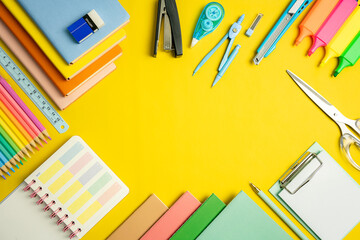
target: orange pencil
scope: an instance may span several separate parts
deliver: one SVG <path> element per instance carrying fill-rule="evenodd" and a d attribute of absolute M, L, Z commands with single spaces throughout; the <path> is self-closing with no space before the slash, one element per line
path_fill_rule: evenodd
<path fill-rule="evenodd" d="M 3 94 L 3 95 L 8 102 L 15 110 L 28 125 L 35 134 L 37 134 L 38 137 L 46 143 L 48 143 L 47 142 L 44 136 L 28 116 L 16 102 L 12 97 L 0 83 L 0 93 Z"/>
<path fill-rule="evenodd" d="M 301 23 L 300 22 L 299 29 L 300 31 L 298 36 L 295 42 L 295 45 L 297 45 L 306 37 L 315 35 L 316 33 L 339 1 L 340 0 L 317 0 L 311 9 Z"/>
<path fill-rule="evenodd" d="M 10 121 L 22 135 L 30 144 L 30 145 L 38 150 L 38 148 L 35 142 L 28 133 L 16 119 L 11 113 L 5 106 L 1 100 L 0 103 L 0 108 L 5 115 L 4 117 L 7 117 Z"/>
<path fill-rule="evenodd" d="M 10 113 L 8 114 L 14 116 L 15 122 L 13 120 L 13 122 L 16 126 L 16 123 L 23 127 L 23 128 L 33 140 L 41 146 L 42 146 L 40 139 L 39 139 L 29 126 L 21 117 L 16 111 L 10 104 L 6 99 L 3 94 L 0 93 L 0 100 L 8 111 Z M 6 113 L 6 111 L 2 110 Z M 10 119 L 12 118 L 8 116 Z"/>

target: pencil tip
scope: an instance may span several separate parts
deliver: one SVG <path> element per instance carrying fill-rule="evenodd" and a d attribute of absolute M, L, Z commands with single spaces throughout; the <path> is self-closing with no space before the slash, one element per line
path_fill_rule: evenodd
<path fill-rule="evenodd" d="M 19 168 L 19 167 L 17 163 L 16 165 L 15 165 L 18 170 Z"/>
<path fill-rule="evenodd" d="M 23 162 L 21 160 L 19 161 L 22 166 L 23 164 Z"/>
<path fill-rule="evenodd" d="M 36 148 L 38 152 L 39 150 L 39 149 L 36 145 L 35 149 Z"/>
<path fill-rule="evenodd" d="M 8 176 L 11 176 L 9 172 L 7 172 Z"/>
<path fill-rule="evenodd" d="M 12 168 L 10 168 L 12 172 L 15 172 L 14 168 L 10 167 Z"/>
<path fill-rule="evenodd" d="M 6 178 L 3 174 L 2 177 L 5 181 L 6 179 Z"/>
<path fill-rule="evenodd" d="M 52 139 L 49 135 L 48 138 L 49 140 L 53 140 Z"/>

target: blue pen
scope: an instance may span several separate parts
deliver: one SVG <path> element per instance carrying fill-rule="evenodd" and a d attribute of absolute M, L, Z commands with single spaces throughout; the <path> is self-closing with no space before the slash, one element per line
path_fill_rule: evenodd
<path fill-rule="evenodd" d="M 236 45 L 235 49 L 233 50 L 228 59 L 217 75 L 212 85 L 212 87 L 221 79 L 223 75 L 226 71 L 231 63 L 234 59 L 238 53 L 241 46 L 240 45 Z"/>
<path fill-rule="evenodd" d="M 230 40 L 226 50 L 219 67 L 218 70 L 220 73 L 228 61 L 229 56 L 232 45 L 235 40 L 235 38 L 239 33 L 242 27 L 240 24 L 241 24 L 244 19 L 245 15 L 241 15 L 237 22 L 234 23 L 231 27 L 229 31 L 220 41 L 202 60 L 198 65 L 194 71 L 193 76 L 213 54 L 228 38 Z M 225 70 L 222 74 L 227 70 L 225 68 Z M 235 54 L 234 58 L 237 55 Z M 229 65 L 231 62 L 230 60 Z"/>
<path fill-rule="evenodd" d="M 313 0 L 293 0 L 289 5 L 267 36 L 262 43 L 258 49 L 257 54 L 253 60 L 256 65 L 260 65 L 259 64 L 263 58 L 268 56 L 275 48 L 277 43 L 289 28 L 296 19 L 302 12 Z"/>

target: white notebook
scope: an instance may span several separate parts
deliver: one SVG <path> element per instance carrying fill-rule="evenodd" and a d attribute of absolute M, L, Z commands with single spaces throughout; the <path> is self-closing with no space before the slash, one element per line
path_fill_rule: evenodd
<path fill-rule="evenodd" d="M 45 162 L 19 185 L 5 200 L 0 203 L 0 221 L 1 239 L 12 240 L 31 240 L 50 240 L 80 239 L 116 205 L 128 194 L 129 190 L 126 186 L 104 163 L 80 137 L 75 136 L 68 141 Z"/>
<path fill-rule="evenodd" d="M 294 194 L 289 193 L 286 189 L 282 190 L 279 195 L 285 202 L 316 234 L 320 239 L 333 240 L 343 239 L 360 220 L 360 187 L 328 153 L 321 151 L 317 156 L 322 163 L 315 159 L 310 162 L 287 186 L 287 189 Z M 313 177 L 302 187 L 302 183 L 313 173 Z M 297 193 L 293 193 L 298 189 Z"/>

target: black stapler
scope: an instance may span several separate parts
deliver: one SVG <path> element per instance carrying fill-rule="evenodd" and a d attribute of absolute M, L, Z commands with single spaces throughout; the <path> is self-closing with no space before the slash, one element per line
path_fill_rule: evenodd
<path fill-rule="evenodd" d="M 174 50 L 175 57 L 183 56 L 183 52 L 181 32 L 179 17 L 175 0 L 159 0 L 158 6 L 157 21 L 155 37 L 154 56 L 155 58 L 157 55 L 158 47 L 159 43 L 160 31 L 162 18 L 164 17 L 164 50 L 168 50 L 170 51 Z"/>

